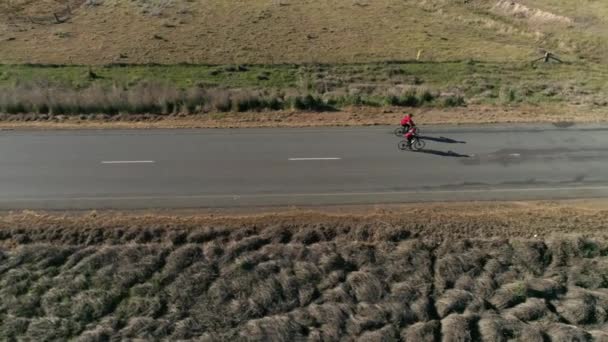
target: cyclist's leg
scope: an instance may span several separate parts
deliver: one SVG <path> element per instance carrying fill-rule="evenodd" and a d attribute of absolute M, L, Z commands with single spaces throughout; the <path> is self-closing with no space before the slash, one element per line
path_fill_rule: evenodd
<path fill-rule="evenodd" d="M 414 136 L 412 132 L 410 131 L 408 131 L 408 132 L 405 136 L 407 140 L 408 149 L 409 148 L 411 148 L 412 144 L 413 136 Z"/>

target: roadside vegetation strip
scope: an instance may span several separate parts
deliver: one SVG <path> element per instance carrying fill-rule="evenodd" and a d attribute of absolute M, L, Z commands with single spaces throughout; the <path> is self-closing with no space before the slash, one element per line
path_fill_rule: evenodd
<path fill-rule="evenodd" d="M 475 61 L 427 63 L 423 62 L 338 65 L 258 65 L 242 67 L 194 65 L 107 66 L 94 69 L 94 78 L 85 66 L 50 66 L 0 65 L 0 113 L 8 120 L 11 115 L 32 113 L 49 116 L 68 115 L 104 115 L 110 117 L 122 114 L 152 114 L 156 115 L 297 110 L 302 111 L 332 111 L 354 106 L 379 107 L 407 107 L 454 108 L 469 104 L 512 106 L 530 105 L 581 104 L 601 108 L 608 91 L 605 81 L 608 77 L 606 70 L 594 64 L 581 63 L 532 67 L 527 63 L 498 63 Z"/>

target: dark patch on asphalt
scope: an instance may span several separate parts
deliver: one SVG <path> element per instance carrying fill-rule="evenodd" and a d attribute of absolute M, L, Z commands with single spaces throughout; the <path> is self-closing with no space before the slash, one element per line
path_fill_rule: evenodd
<path fill-rule="evenodd" d="M 506 181 L 499 184 L 504 185 L 543 185 L 550 184 L 549 182 L 543 181 L 539 181 L 535 178 L 530 178 L 530 179 L 518 181 Z"/>
<path fill-rule="evenodd" d="M 437 186 L 426 186 L 421 188 L 427 191 L 440 190 L 473 189 L 495 188 L 499 189 L 502 187 L 522 187 L 539 186 L 550 187 L 554 186 L 557 187 L 571 185 L 573 186 L 578 185 L 604 185 L 606 181 L 596 180 L 586 180 L 586 175 L 578 175 L 571 179 L 566 179 L 559 181 L 547 181 L 539 180 L 535 178 L 531 178 L 523 180 L 513 180 L 496 183 L 474 182 L 467 182 L 452 184 L 445 184 Z"/>
<path fill-rule="evenodd" d="M 446 190 L 452 190 L 461 188 L 465 187 L 474 188 L 480 188 L 492 186 L 492 184 L 481 182 L 462 182 L 464 183 L 450 184 L 445 184 L 437 186 L 429 186 L 425 187 L 425 190 L 439 190 L 437 189 Z"/>
<path fill-rule="evenodd" d="M 584 182 L 587 176 L 584 174 L 579 174 L 573 178 L 573 180 L 569 181 L 565 181 L 562 183 L 580 183 Z"/>
<path fill-rule="evenodd" d="M 554 126 L 558 128 L 567 128 L 571 127 L 575 125 L 575 123 L 570 121 L 559 121 L 561 122 L 557 122 L 553 123 Z"/>

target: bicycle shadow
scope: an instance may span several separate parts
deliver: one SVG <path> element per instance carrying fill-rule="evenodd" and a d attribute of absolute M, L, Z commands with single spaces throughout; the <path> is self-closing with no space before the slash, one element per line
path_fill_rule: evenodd
<path fill-rule="evenodd" d="M 448 151 L 444 151 L 429 149 L 422 149 L 415 152 L 421 153 L 435 155 L 443 157 L 465 158 L 469 158 L 470 156 L 471 155 L 456 153 L 458 152 Z"/>
<path fill-rule="evenodd" d="M 466 141 L 460 141 L 453 139 L 441 136 L 441 137 L 421 136 L 420 137 L 420 138 L 425 140 L 442 143 L 455 144 L 466 144 Z"/>

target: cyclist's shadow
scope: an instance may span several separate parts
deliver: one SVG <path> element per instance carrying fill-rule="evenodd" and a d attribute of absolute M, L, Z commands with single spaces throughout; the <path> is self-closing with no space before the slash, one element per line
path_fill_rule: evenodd
<path fill-rule="evenodd" d="M 415 152 L 421 153 L 435 155 L 443 157 L 467 158 L 471 157 L 469 156 L 471 155 L 457 153 L 450 150 L 448 151 L 443 151 L 425 148 L 417 151 Z"/>
<path fill-rule="evenodd" d="M 443 151 L 425 148 L 418 151 L 418 152 L 423 153 L 435 155 L 443 157 L 467 158 L 471 156 L 465 154 L 461 154 L 450 150 L 448 151 Z M 452 144 L 466 144 L 466 141 L 459 141 L 454 139 L 441 136 L 440 137 L 424 136 L 420 136 L 420 140 L 421 139 L 434 142 Z"/>
<path fill-rule="evenodd" d="M 425 140 L 430 141 L 442 143 L 455 144 L 466 144 L 466 141 L 460 141 L 453 139 L 441 136 L 440 137 L 424 136 L 420 136 L 420 138 Z"/>

